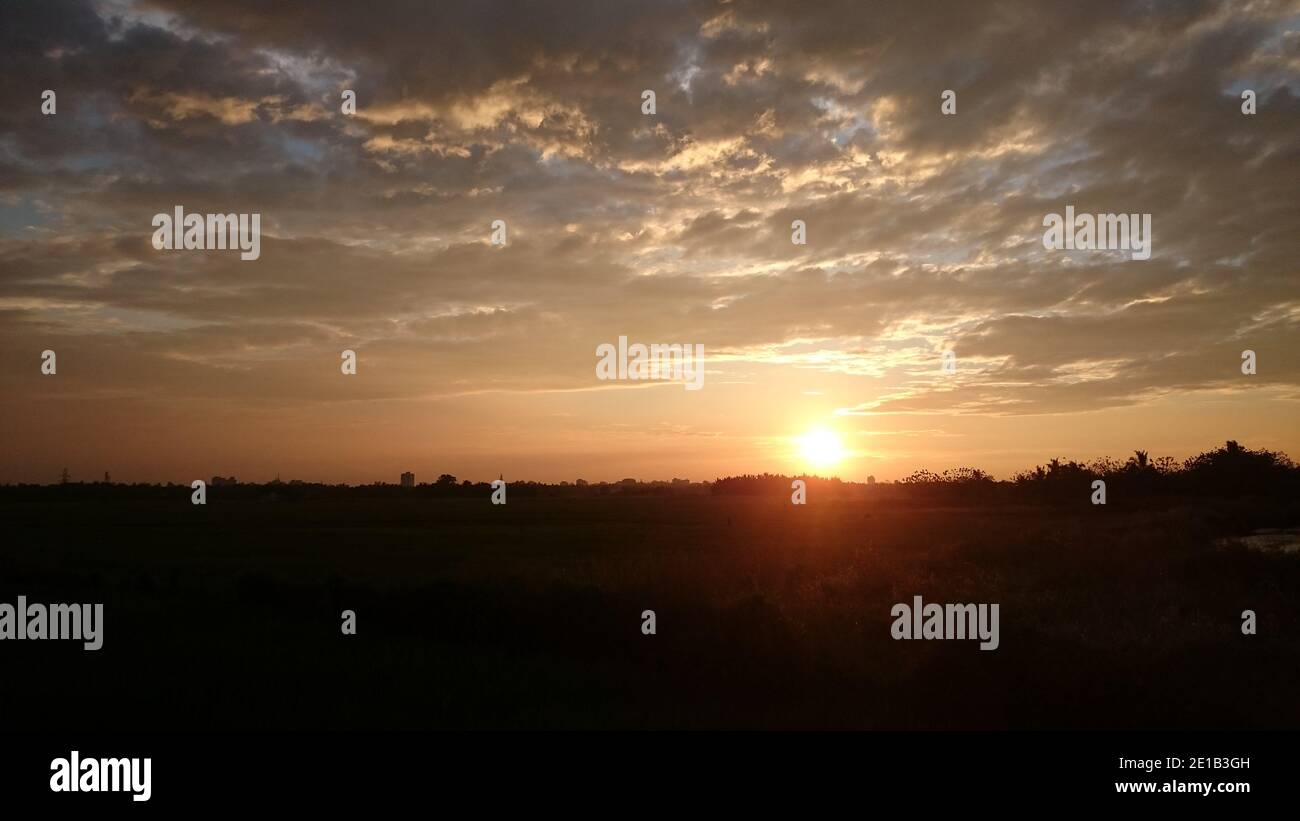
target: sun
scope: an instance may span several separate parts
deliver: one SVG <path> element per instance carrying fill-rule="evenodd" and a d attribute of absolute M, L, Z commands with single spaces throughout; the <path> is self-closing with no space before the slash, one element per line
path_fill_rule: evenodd
<path fill-rule="evenodd" d="M 833 431 L 823 428 L 815 428 L 797 439 L 801 456 L 806 463 L 815 468 L 827 468 L 835 466 L 845 458 L 846 452 L 838 435 Z"/>

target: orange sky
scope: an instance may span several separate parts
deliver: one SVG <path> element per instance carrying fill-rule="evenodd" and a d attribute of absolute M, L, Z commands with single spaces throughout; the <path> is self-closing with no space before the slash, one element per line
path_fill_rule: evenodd
<path fill-rule="evenodd" d="M 105 2 L 19 8 L 1 38 L 8 82 L 0 92 L 0 481 L 54 482 L 65 465 L 75 478 L 183 482 L 214 475 L 342 482 L 397 481 L 398 474 L 543 480 L 706 479 L 743 472 L 820 470 L 854 480 L 971 465 L 1003 477 L 1055 457 L 1189 456 L 1231 439 L 1300 456 L 1300 299 L 1295 178 L 1300 131 L 1300 20 L 1283 4 L 1077 11 L 1009 2 L 997 16 L 965 3 L 905 4 L 907 27 L 887 10 L 775 2 L 628 3 L 617 10 L 442 4 L 423 18 L 385 19 L 390 12 L 328 1 L 305 8 L 235 2 Z M 640 343 L 703 344 L 707 361 L 702 388 L 596 379 L 597 347 L 623 336 Z M 1078 212 L 1151 214 L 1154 250 L 1148 261 L 1109 251 L 1048 251 L 1042 244 L 1044 214 Z M 261 253 L 155 250 L 151 219 L 180 205 L 189 213 L 260 213 Z M 835 432 L 848 455 L 836 465 L 809 465 L 794 439 L 816 428 Z M 1258 113 L 1241 113 L 1241 89 L 1256 90 Z M 357 374 L 340 373 L 341 351 L 358 352 Z M 57 113 L 41 114 L 41 90 L 57 91 Z M 341 90 L 356 90 L 357 114 L 340 111 Z M 1242 350 L 1257 351 L 1258 373 L 1241 373 Z M 956 90 L 956 114 L 940 112 L 942 90 Z M 45 349 L 57 352 L 57 374 L 40 373 Z M 490 242 L 495 219 L 507 223 L 505 246 Z M 792 244 L 792 221 L 805 222 L 807 244 Z M 656 91 L 656 112 L 642 113 L 644 89 Z M 956 373 L 941 371 L 945 350 L 957 354 Z"/>

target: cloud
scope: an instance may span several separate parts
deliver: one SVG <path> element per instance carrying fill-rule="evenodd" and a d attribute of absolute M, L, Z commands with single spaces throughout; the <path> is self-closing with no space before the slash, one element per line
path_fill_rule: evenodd
<path fill-rule="evenodd" d="M 331 367 L 303 370 L 301 362 L 333 360 L 342 345 L 364 345 L 373 376 L 364 395 L 408 400 L 494 389 L 564 391 L 590 384 L 590 349 L 622 333 L 704 343 L 731 367 L 776 365 L 798 380 L 811 371 L 870 380 L 874 400 L 841 402 L 845 412 L 989 415 L 1089 412 L 1229 388 L 1240 348 L 1268 349 L 1268 389 L 1293 397 L 1300 380 L 1297 356 L 1295 145 L 1300 145 L 1300 24 L 1286 3 L 1097 3 L 1070 8 L 1037 3 L 671 2 L 523 4 L 509 2 L 268 4 L 242 0 L 4 4 L 0 41 L 0 108 L 0 309 L 7 317 L 0 346 L 74 346 L 96 351 L 81 390 L 301 405 L 338 398 Z M 154 252 L 148 243 L 151 215 L 180 204 L 193 211 L 262 213 L 264 258 L 253 266 L 228 256 Z M 1153 214 L 1155 255 L 1146 263 L 1042 249 L 1041 218 L 1070 204 L 1079 211 Z M 946 346 L 972 365 L 955 383 L 917 374 Z M 1260 94 L 1259 113 L 1243 117 L 1238 93 L 1249 82 Z M 59 114 L 39 115 L 41 89 L 58 90 Z M 505 249 L 486 243 L 493 219 L 510 226 Z M 341 89 L 357 91 L 357 116 L 341 115 Z M 958 115 L 940 114 L 941 90 L 956 90 Z M 793 219 L 808 223 L 808 245 L 789 243 Z M 642 115 L 640 92 L 656 89 L 658 113 Z M 9 370 L 0 376 L 5 392 L 30 384 Z"/>

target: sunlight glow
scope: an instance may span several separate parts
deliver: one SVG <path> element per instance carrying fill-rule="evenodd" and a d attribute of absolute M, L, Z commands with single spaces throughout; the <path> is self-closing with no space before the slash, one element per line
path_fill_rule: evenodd
<path fill-rule="evenodd" d="M 800 455 L 807 464 L 816 468 L 826 468 L 834 466 L 843 460 L 847 454 L 838 435 L 833 431 L 823 428 L 815 428 L 797 439 Z"/>

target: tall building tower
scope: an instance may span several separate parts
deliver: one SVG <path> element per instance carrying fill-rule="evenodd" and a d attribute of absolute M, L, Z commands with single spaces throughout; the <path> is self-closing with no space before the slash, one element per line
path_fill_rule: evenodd
<path fill-rule="evenodd" d="M 402 487 L 409 488 L 413 488 L 415 484 L 415 477 L 413 472 L 402 472 L 400 479 L 400 483 Z"/>

